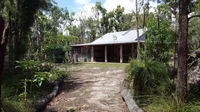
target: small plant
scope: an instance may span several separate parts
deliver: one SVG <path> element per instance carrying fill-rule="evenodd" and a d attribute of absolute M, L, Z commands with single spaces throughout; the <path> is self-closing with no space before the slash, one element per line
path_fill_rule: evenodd
<path fill-rule="evenodd" d="M 43 86 L 41 85 L 46 82 L 47 84 L 48 82 L 48 80 L 51 75 L 51 73 L 49 72 L 37 72 L 36 75 L 35 75 L 33 80 L 32 81 L 34 84 L 35 82 L 37 86 L 39 87 Z"/>

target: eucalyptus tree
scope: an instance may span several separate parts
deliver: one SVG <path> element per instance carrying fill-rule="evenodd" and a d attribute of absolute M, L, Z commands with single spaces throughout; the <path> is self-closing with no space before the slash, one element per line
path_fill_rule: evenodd
<path fill-rule="evenodd" d="M 138 4 L 138 0 L 135 0 L 135 9 L 136 7 L 135 11 L 136 23 L 137 39 L 137 59 L 140 59 L 140 50 L 139 52 L 140 46 L 139 33 L 139 26 L 138 25 L 139 21 L 138 23 L 139 19 L 139 13 Z"/>
<path fill-rule="evenodd" d="M 100 2 L 97 2 L 96 5 L 97 10 L 99 10 L 99 13 L 100 11 L 102 17 L 101 17 L 100 21 L 101 31 L 99 31 L 103 34 L 108 33 L 110 29 L 109 28 L 108 23 L 109 25 L 109 19 L 108 21 L 109 18 L 107 12 L 107 10 L 106 9 L 102 7 Z"/>
<path fill-rule="evenodd" d="M 70 15 L 69 13 L 68 24 L 67 26 L 66 24 L 66 28 L 69 34 L 70 35 L 74 36 L 81 37 L 80 29 L 76 24 L 77 20 L 75 18 L 75 14 L 73 11 Z"/>
<path fill-rule="evenodd" d="M 118 6 L 117 7 L 114 11 L 114 21 L 115 19 L 114 24 L 115 22 L 114 27 L 116 31 L 121 31 L 128 30 L 127 25 L 126 27 L 127 24 L 125 22 L 124 13 L 123 15 L 124 11 L 124 7 Z"/>
<path fill-rule="evenodd" d="M 35 18 L 35 14 L 39 9 L 43 9 L 49 6 L 48 4 L 50 4 L 50 0 L 28 0 L 30 1 L 24 0 L 1 0 L 0 3 L 0 40 L 1 44 L 0 49 L 0 81 L 2 84 L 2 75 L 4 63 L 4 59 L 8 42 L 9 39 L 14 38 L 14 47 L 12 47 L 16 49 L 13 50 L 15 57 L 14 59 L 17 60 L 22 59 L 23 56 L 24 58 L 24 54 L 27 49 L 26 48 L 28 37 L 28 33 L 30 32 L 30 28 L 33 24 Z"/>
<path fill-rule="evenodd" d="M 187 43 L 188 33 L 188 21 L 189 7 L 190 0 L 180 0 L 179 3 L 179 30 L 178 47 L 178 71 L 177 80 L 176 91 L 179 98 L 184 101 L 187 95 L 187 53 L 188 47 Z"/>
<path fill-rule="evenodd" d="M 88 37 L 88 41 L 91 42 L 98 38 L 97 35 L 98 37 L 98 25 L 97 27 L 98 24 L 96 20 L 92 18 L 88 18 L 85 22 L 86 22 L 87 29 L 86 33 Z"/>
<path fill-rule="evenodd" d="M 3 80 L 2 81 L 2 77 L 4 64 L 4 60 L 6 51 L 7 41 L 8 43 L 8 38 L 6 37 L 7 35 L 8 29 L 8 25 L 10 24 L 6 23 L 3 13 L 4 13 L 3 8 L 4 10 L 4 4 L 1 0 L 0 3 L 0 88 Z M 2 106 L 1 97 L 0 100 L 0 112 L 2 111 Z M 0 98 L 1 96 L 1 89 L 0 91 Z"/>
<path fill-rule="evenodd" d="M 147 22 L 149 15 L 150 6 L 148 5 L 150 5 L 149 2 L 145 2 L 147 3 L 144 3 L 143 10 L 143 28 L 145 28 L 145 27 L 148 22 Z"/>
<path fill-rule="evenodd" d="M 187 76 L 187 63 L 188 45 L 188 24 L 190 20 L 196 17 L 200 17 L 200 15 L 198 14 L 193 15 L 189 17 L 188 16 L 192 11 L 192 7 L 194 7 L 195 6 L 190 4 L 194 4 L 200 2 L 195 0 L 194 1 L 190 0 L 180 0 L 179 3 L 179 30 L 178 47 L 178 72 L 177 79 L 176 92 L 179 98 L 183 101 L 185 101 L 187 96 L 187 91 L 188 87 L 187 81 L 188 83 Z"/>
<path fill-rule="evenodd" d="M 158 61 L 163 63 L 168 64 L 169 61 L 171 57 L 170 52 L 174 50 L 174 45 L 175 37 L 174 39 L 175 33 L 171 27 L 171 22 L 170 22 L 163 18 L 164 19 L 159 19 L 160 23 L 160 28 L 158 28 L 157 20 L 155 19 L 151 19 L 147 25 L 147 29 L 146 36 L 149 38 L 146 38 L 145 43 L 145 49 L 144 53 L 145 57 L 146 58 Z"/>
<path fill-rule="evenodd" d="M 33 59 L 40 60 L 44 59 L 44 54 L 41 53 L 43 45 L 44 47 L 45 42 L 45 38 L 50 36 L 53 33 L 51 32 L 50 32 L 52 28 L 51 21 L 44 13 L 45 12 L 43 12 L 39 10 L 36 14 L 37 16 L 37 17 L 34 22 L 34 26 L 33 24 L 31 35 L 29 39 L 29 46 L 28 46 L 30 50 L 28 50 L 27 54 L 28 58 Z"/>
<path fill-rule="evenodd" d="M 178 20 L 179 24 L 177 30 L 178 28 L 178 38 L 177 42 L 178 44 L 177 48 L 178 60 L 178 69 L 176 87 L 176 92 L 178 97 L 184 102 L 187 96 L 187 63 L 188 45 L 188 23 L 192 18 L 196 17 L 200 17 L 200 15 L 191 15 L 193 16 L 189 17 L 188 18 L 189 14 L 193 14 L 190 12 L 193 12 L 192 7 L 194 7 L 194 4 L 199 2 L 200 1 L 192 0 L 161 0 L 163 4 L 164 3 L 169 5 L 164 7 L 166 8 L 167 6 L 169 10 L 170 8 L 171 13 L 177 18 L 177 12 L 178 14 Z"/>

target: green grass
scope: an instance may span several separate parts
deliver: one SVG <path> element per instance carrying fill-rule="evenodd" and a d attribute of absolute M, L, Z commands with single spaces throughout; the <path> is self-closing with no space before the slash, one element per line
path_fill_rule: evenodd
<path fill-rule="evenodd" d="M 16 101 L 8 98 L 4 98 L 3 101 L 3 111 L 6 112 L 33 112 L 37 111 L 33 108 L 33 104 L 31 103 L 32 101 L 31 100 L 23 101 Z"/>
<path fill-rule="evenodd" d="M 129 64 L 127 63 L 108 63 L 100 62 L 96 62 L 94 63 L 80 63 L 78 64 L 83 64 L 87 66 L 91 66 L 102 67 L 117 67 L 115 68 L 121 67 L 119 68 L 124 67 L 125 67 Z"/>
<path fill-rule="evenodd" d="M 139 106 L 140 107 L 146 112 L 200 112 L 200 100 L 198 99 L 188 99 L 190 100 L 186 103 L 181 103 L 175 95 L 167 96 L 158 96 L 154 95 L 156 96 L 142 96 L 138 98 L 136 98 L 136 101 Z"/>
<path fill-rule="evenodd" d="M 57 66 L 64 67 L 78 66 L 76 67 L 80 66 L 84 66 L 82 65 L 86 66 L 91 67 L 89 66 L 102 67 L 125 67 L 129 64 L 127 63 L 115 63 L 107 62 L 109 63 L 101 62 L 82 62 L 84 63 L 79 63 L 65 64 L 57 64 Z"/>

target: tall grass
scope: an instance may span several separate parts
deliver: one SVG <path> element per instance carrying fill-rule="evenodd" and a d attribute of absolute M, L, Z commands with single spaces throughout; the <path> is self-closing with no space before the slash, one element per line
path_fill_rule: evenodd
<path fill-rule="evenodd" d="M 189 102 L 185 103 L 181 102 L 181 100 L 174 94 L 168 96 L 160 95 L 150 96 L 146 96 L 138 98 L 136 98 L 137 103 L 144 111 L 149 112 L 200 112 L 200 101 L 198 100 L 199 101 L 192 100 Z"/>
<path fill-rule="evenodd" d="M 127 73 L 128 73 L 127 78 L 132 85 L 132 87 L 134 91 L 134 98 L 139 106 L 140 107 L 146 112 L 200 112 L 200 97 L 199 95 L 200 91 L 199 87 L 195 86 L 194 87 L 190 85 L 190 90 L 188 96 L 188 102 L 183 102 L 176 96 L 175 92 L 175 88 L 176 70 L 172 69 L 173 68 L 168 65 L 166 65 L 156 61 L 143 59 L 145 60 L 132 60 L 126 69 Z"/>
<path fill-rule="evenodd" d="M 126 70 L 128 74 L 128 79 L 133 81 L 133 83 L 134 95 L 138 95 L 149 94 L 157 93 L 159 92 L 158 89 L 159 88 L 168 84 L 170 80 L 169 81 L 168 71 L 165 65 L 159 62 L 151 60 L 143 60 L 133 59 L 135 60 L 131 60 L 129 65 L 127 66 Z"/>

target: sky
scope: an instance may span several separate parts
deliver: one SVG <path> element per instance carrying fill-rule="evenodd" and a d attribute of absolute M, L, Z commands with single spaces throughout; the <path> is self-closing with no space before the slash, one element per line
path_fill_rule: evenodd
<path fill-rule="evenodd" d="M 91 7 L 93 7 L 94 6 L 96 2 L 101 2 L 103 7 L 107 9 L 107 11 L 112 11 L 119 5 L 120 5 L 125 8 L 125 13 L 129 13 L 133 11 L 134 9 L 135 11 L 135 0 L 54 0 L 59 4 L 57 5 L 61 8 L 66 8 L 70 11 L 68 12 L 73 12 L 78 13 L 82 12 L 87 13 L 84 15 L 90 15 L 91 11 L 90 12 Z M 151 6 L 155 6 L 155 3 L 151 2 L 150 3 Z"/>
<path fill-rule="evenodd" d="M 75 12 L 75 16 L 74 17 L 78 22 L 75 23 L 78 24 L 80 23 L 79 19 L 86 19 L 90 17 L 95 17 L 95 10 L 94 12 L 93 7 L 95 7 L 95 3 L 97 2 L 101 2 L 102 6 L 109 12 L 115 10 L 118 5 L 120 5 L 125 8 L 124 13 L 132 13 L 135 9 L 135 0 L 55 0 L 57 3 L 58 7 L 63 8 L 67 8 L 70 13 Z M 150 6 L 155 7 L 156 5 L 156 3 L 150 2 Z M 150 11 L 153 12 L 153 8 L 151 8 Z"/>
<path fill-rule="evenodd" d="M 80 12 L 83 7 L 87 7 L 87 5 L 91 4 L 95 4 L 97 2 L 105 3 L 105 0 L 55 0 L 60 8 L 66 8 L 71 12 L 75 12 L 76 13 Z"/>
<path fill-rule="evenodd" d="M 79 25 L 80 23 L 80 19 L 86 19 L 90 17 L 95 17 L 94 15 L 95 13 L 93 9 L 93 6 L 94 8 L 96 2 L 101 2 L 102 6 L 109 12 L 115 10 L 118 5 L 120 5 L 125 8 L 124 13 L 132 13 L 135 9 L 135 0 L 55 0 L 55 2 L 57 2 L 58 7 L 63 8 L 67 8 L 70 13 L 75 12 L 75 16 L 73 17 L 77 20 L 73 23 L 76 25 Z M 156 5 L 156 3 L 150 2 L 150 7 L 155 7 Z M 154 12 L 154 8 L 150 8 L 150 11 L 153 12 Z"/>

